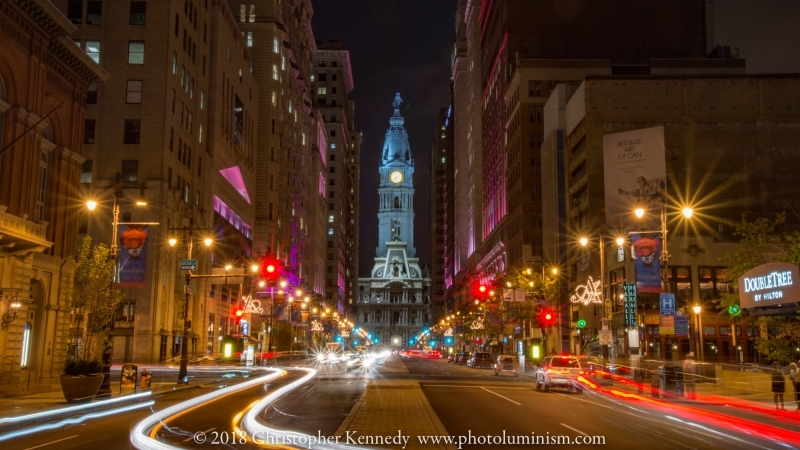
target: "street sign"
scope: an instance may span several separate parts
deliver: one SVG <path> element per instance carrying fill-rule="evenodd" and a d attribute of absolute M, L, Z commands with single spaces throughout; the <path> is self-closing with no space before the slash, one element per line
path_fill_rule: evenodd
<path fill-rule="evenodd" d="M 674 335 L 678 336 L 689 337 L 689 317 L 683 316 L 676 316 L 674 319 Z"/>
<path fill-rule="evenodd" d="M 663 316 L 675 316 L 675 294 L 669 293 L 659 293 L 660 305 L 660 314 Z"/>
<path fill-rule="evenodd" d="M 248 322 L 243 320 L 241 323 L 241 334 L 246 336 L 249 335 L 249 324 Z"/>
<path fill-rule="evenodd" d="M 598 336 L 600 345 L 612 345 L 613 343 L 613 336 L 611 330 L 610 330 L 604 329 L 606 330 L 599 330 L 598 332 Z"/>
<path fill-rule="evenodd" d="M 197 269 L 197 260 L 193 259 L 184 259 L 180 260 L 180 270 L 185 271 L 196 271 Z"/>

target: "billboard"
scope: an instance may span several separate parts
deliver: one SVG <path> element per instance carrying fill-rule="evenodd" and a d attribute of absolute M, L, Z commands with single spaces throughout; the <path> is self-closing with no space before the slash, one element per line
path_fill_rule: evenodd
<path fill-rule="evenodd" d="M 800 266 L 789 263 L 767 263 L 754 268 L 739 277 L 738 281 L 740 305 L 742 309 L 748 309 L 785 304 L 789 303 L 800 302 Z"/>
<path fill-rule="evenodd" d="M 660 126 L 605 135 L 603 137 L 605 200 L 607 226 L 613 227 L 646 227 L 656 228 L 660 227 L 660 217 L 661 199 L 666 193 L 666 176 L 664 128 Z M 639 205 L 645 209 L 645 215 L 640 219 L 636 218 L 634 211 Z"/>
<path fill-rule="evenodd" d="M 121 245 L 121 249 L 119 257 L 118 284 L 121 287 L 145 287 L 147 250 L 148 244 L 148 227 L 141 227 L 124 225 L 120 225 L 120 233 L 119 237 Z"/>
<path fill-rule="evenodd" d="M 660 262 L 659 257 L 661 250 L 661 238 L 660 233 L 650 232 L 652 233 L 631 233 L 631 255 L 634 262 L 636 288 L 639 293 L 661 293 L 661 285 Z"/>

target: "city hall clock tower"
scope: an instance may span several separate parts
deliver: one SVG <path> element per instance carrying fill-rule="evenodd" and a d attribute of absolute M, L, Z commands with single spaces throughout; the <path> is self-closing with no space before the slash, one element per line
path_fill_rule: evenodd
<path fill-rule="evenodd" d="M 378 246 L 376 250 L 376 256 L 385 256 L 387 251 L 387 241 L 398 240 L 408 243 L 406 251 L 409 257 L 414 257 L 416 252 L 413 239 L 413 223 L 414 219 L 413 202 L 414 189 L 413 182 L 414 162 L 411 155 L 407 132 L 404 127 L 404 119 L 400 114 L 399 108 L 402 101 L 398 92 L 393 103 L 395 113 L 390 119 L 390 127 L 386 134 L 385 142 L 382 151 L 381 164 L 379 168 L 380 175 L 379 196 L 379 225 Z"/>

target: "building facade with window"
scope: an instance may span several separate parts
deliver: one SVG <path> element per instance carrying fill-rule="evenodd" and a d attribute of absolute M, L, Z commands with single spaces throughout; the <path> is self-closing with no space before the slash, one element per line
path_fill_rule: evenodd
<path fill-rule="evenodd" d="M 378 238 L 375 261 L 369 278 L 359 278 L 358 299 L 355 309 L 357 326 L 371 335 L 373 343 L 399 348 L 416 346 L 420 337 L 432 323 L 431 290 L 431 280 L 429 270 L 420 267 L 414 244 L 414 162 L 400 110 L 401 99 L 399 92 L 394 99 L 394 114 L 391 118 L 384 145 L 381 150 L 380 181 L 378 192 Z M 361 339 L 354 336 L 350 342 L 355 341 Z"/>
<path fill-rule="evenodd" d="M 257 95 L 249 78 L 250 62 L 243 46 L 244 38 L 231 22 L 232 13 L 210 0 L 160 2 L 130 1 L 59 0 L 55 2 L 78 30 L 73 36 L 74 44 L 112 75 L 109 80 L 90 86 L 83 141 L 86 159 L 81 176 L 83 195 L 98 200 L 98 208 L 91 212 L 82 210 L 81 235 L 88 234 L 97 242 L 111 243 L 112 186 L 120 182 L 140 189 L 125 189 L 120 200 L 120 222 L 137 225 L 120 225 L 120 234 L 128 228 L 146 228 L 147 237 L 143 276 L 132 283 L 120 284 L 125 298 L 115 320 L 113 362 L 156 362 L 178 357 L 182 346 L 185 280 L 177 262 L 187 257 L 189 232 L 180 229 L 195 224 L 192 258 L 198 260 L 198 273 L 211 273 L 214 248 L 206 248 L 199 239 L 213 234 L 215 223 L 215 194 L 236 189 L 220 183 L 215 155 L 225 155 L 227 149 L 215 153 L 216 145 L 238 148 L 243 183 L 253 180 L 247 165 L 254 163 L 255 127 L 251 120 L 258 116 L 252 104 Z M 192 281 L 188 318 L 192 324 L 187 345 L 190 355 L 205 354 L 209 316 L 210 282 L 202 279 Z M 252 214 L 237 209 L 238 230 L 253 226 Z M 213 126 L 210 118 L 211 96 L 219 109 Z M 145 199 L 147 206 L 135 206 L 135 200 Z M 168 244 L 169 237 L 178 240 L 174 248 Z M 222 127 L 226 137 L 213 133 Z M 216 78 L 224 70 L 225 80 Z M 232 209 L 240 206 L 230 199 Z M 228 91 L 221 91 L 227 81 Z"/>
<path fill-rule="evenodd" d="M 75 47 L 72 41 L 75 28 L 63 14 L 46 3 L 11 0 L 0 4 L 0 107 L 0 313 L 4 317 L 0 334 L 0 395 L 46 390 L 59 382 L 68 348 L 65 329 L 71 317 L 70 302 L 75 265 L 74 259 L 78 226 L 79 181 L 85 158 L 82 154 L 85 101 L 90 84 L 108 79 L 108 75 L 87 55 Z"/>
<path fill-rule="evenodd" d="M 259 110 L 256 190 L 259 194 L 255 203 L 254 256 L 272 256 L 282 261 L 285 274 L 291 284 L 302 286 L 307 293 L 324 295 L 323 250 L 313 232 L 325 207 L 325 191 L 319 187 L 328 177 L 324 166 L 326 151 L 320 136 L 319 118 L 314 111 L 310 89 L 312 66 L 316 45 L 311 27 L 312 7 L 309 0 L 256 0 L 245 3 L 233 0 L 227 3 L 238 17 L 238 23 L 253 56 L 253 73 L 259 88 Z"/>
<path fill-rule="evenodd" d="M 752 333 L 755 325 L 733 321 L 731 316 L 719 310 L 715 302 L 722 294 L 736 290 L 727 277 L 722 256 L 735 248 L 736 237 L 730 224 L 761 217 L 769 218 L 800 203 L 793 180 L 797 179 L 798 114 L 787 96 L 800 91 L 796 75 L 750 75 L 731 73 L 696 75 L 679 75 L 672 73 L 628 76 L 588 75 L 564 105 L 564 185 L 567 214 L 567 268 L 571 292 L 591 278 L 602 277 L 605 303 L 571 306 L 572 323 L 583 317 L 589 325 L 579 334 L 572 328 L 573 350 L 577 350 L 600 329 L 600 318 L 609 318 L 614 335 L 629 348 L 625 334 L 624 309 L 619 296 L 622 282 L 635 280 L 628 234 L 633 231 L 661 231 L 638 223 L 632 211 L 626 222 L 616 225 L 606 224 L 603 155 L 603 135 L 663 125 L 666 172 L 668 266 L 666 273 L 670 292 L 676 295 L 676 307 L 690 318 L 689 327 L 696 332 L 697 318 L 692 309 L 695 304 L 702 307 L 704 354 L 707 361 L 736 362 L 732 329 L 737 327 L 737 345 L 741 345 L 747 363 L 757 361 L 754 339 L 767 330 Z M 695 348 L 689 337 L 659 326 L 658 294 L 638 293 L 639 336 L 644 357 L 678 361 Z M 605 273 L 600 273 L 599 240 L 605 238 Z M 684 219 L 679 209 L 685 204 L 696 209 L 691 219 Z M 574 243 L 584 233 L 591 243 L 584 248 Z M 618 234 L 626 239 L 621 248 L 613 240 Z"/>
<path fill-rule="evenodd" d="M 318 43 L 314 61 L 312 84 L 312 99 L 324 122 L 328 145 L 326 150 L 328 171 L 326 188 L 327 210 L 325 293 L 326 302 L 341 313 L 352 305 L 358 273 L 358 233 L 360 154 L 361 134 L 355 127 L 355 104 L 348 96 L 354 87 L 353 76 L 349 52 L 341 41 L 332 41 L 325 43 Z"/>
<path fill-rule="evenodd" d="M 200 147 L 212 166 L 209 174 L 213 207 L 213 233 L 216 239 L 213 249 L 213 273 L 220 275 L 225 274 L 225 267 L 230 266 L 229 273 L 245 273 L 245 277 L 211 278 L 211 290 L 206 302 L 205 331 L 205 354 L 218 354 L 222 352 L 222 346 L 231 339 L 257 346 L 257 330 L 261 329 L 264 319 L 257 315 L 236 316 L 236 311 L 245 308 L 245 296 L 256 297 L 258 278 L 250 271 L 251 262 L 257 262 L 253 257 L 253 242 L 255 226 L 257 130 L 259 106 L 259 89 L 252 71 L 253 61 L 251 53 L 252 36 L 238 29 L 239 15 L 224 1 L 211 3 L 209 92 L 200 92 L 201 107 L 208 110 L 208 129 L 202 129 Z M 250 333 L 242 334 L 242 320 L 248 321 Z"/>

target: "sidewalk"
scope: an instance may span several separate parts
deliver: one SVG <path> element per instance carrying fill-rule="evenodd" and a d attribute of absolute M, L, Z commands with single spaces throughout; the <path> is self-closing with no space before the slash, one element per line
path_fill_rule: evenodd
<path fill-rule="evenodd" d="M 345 437 L 349 431 L 351 438 L 356 439 L 360 436 L 368 437 L 401 435 L 408 438 L 406 449 L 440 449 L 453 450 L 455 446 L 425 444 L 424 446 L 417 441 L 417 436 L 437 435 L 448 435 L 447 431 L 438 418 L 421 389 L 419 382 L 406 380 L 372 380 L 356 403 L 335 435 Z M 399 356 L 391 355 L 378 373 L 409 373 Z"/>

